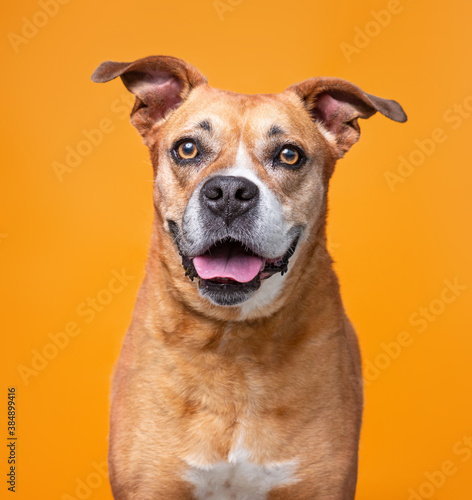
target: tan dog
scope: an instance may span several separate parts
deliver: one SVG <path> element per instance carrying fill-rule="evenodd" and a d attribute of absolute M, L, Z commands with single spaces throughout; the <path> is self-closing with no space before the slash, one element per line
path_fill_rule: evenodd
<path fill-rule="evenodd" d="M 358 118 L 368 118 L 378 111 L 396 122 L 407 120 L 399 103 L 369 95 L 351 83 L 335 78 L 316 78 L 294 85 L 278 95 L 243 95 L 211 88 L 196 69 L 175 57 L 153 56 L 130 63 L 104 62 L 91 77 L 96 82 L 105 82 L 118 77 L 137 98 L 130 117 L 149 148 L 155 175 L 154 194 L 155 222 L 145 280 L 140 290 L 130 330 L 126 336 L 113 383 L 109 460 L 112 491 L 117 500 L 235 499 L 352 500 L 355 494 L 359 437 L 362 409 L 362 380 L 357 339 L 342 306 L 338 284 L 326 246 L 325 234 L 328 184 L 336 162 L 359 138 Z"/>

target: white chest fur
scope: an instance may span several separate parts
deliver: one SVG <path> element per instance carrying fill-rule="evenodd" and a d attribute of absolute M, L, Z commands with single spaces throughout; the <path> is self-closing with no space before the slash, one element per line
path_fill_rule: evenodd
<path fill-rule="evenodd" d="M 227 461 L 203 466 L 192 464 L 187 471 L 185 478 L 195 486 L 195 496 L 197 500 L 265 500 L 267 493 L 277 486 L 297 481 L 295 480 L 296 461 L 259 465 L 252 463 L 249 459 L 249 452 L 239 447 L 230 453 Z"/>

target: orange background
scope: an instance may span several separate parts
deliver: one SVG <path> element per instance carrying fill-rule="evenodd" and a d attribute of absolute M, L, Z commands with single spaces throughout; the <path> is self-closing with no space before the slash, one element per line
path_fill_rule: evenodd
<path fill-rule="evenodd" d="M 472 343 L 470 321 L 472 287 L 471 198 L 472 65 L 470 60 L 472 7 L 470 2 L 451 0 L 444 4 L 417 0 L 301 1 L 221 0 L 219 13 L 212 0 L 105 2 L 71 0 L 60 4 L 27 0 L 5 4 L 0 21 L 2 37 L 2 146 L 0 244 L 2 297 L 1 434 L 6 435 L 7 386 L 17 386 L 18 439 L 17 495 L 18 499 L 112 499 L 108 484 L 93 468 L 107 456 L 109 378 L 129 322 L 147 253 L 152 217 L 152 173 L 147 152 L 127 118 L 125 90 L 119 81 L 104 85 L 93 84 L 88 77 L 102 60 L 129 61 L 155 53 L 182 57 L 203 72 L 213 86 L 245 93 L 278 92 L 295 82 L 317 75 L 337 76 L 352 81 L 370 93 L 400 101 L 410 118 L 406 125 L 397 124 L 378 115 L 362 123 L 362 139 L 338 165 L 331 185 L 329 235 L 346 307 L 359 335 L 368 379 L 360 458 L 358 500 L 426 498 L 465 500 L 472 498 L 472 454 L 462 438 L 472 435 Z M 100 124 L 107 128 L 84 153 L 59 181 L 52 165 L 66 164 L 66 155 Z M 81 331 L 55 352 L 50 342 L 73 321 Z M 398 175 L 400 156 L 415 163 L 392 188 L 386 180 L 386 171 Z M 31 369 L 35 352 L 44 352 L 52 359 L 35 362 L 35 374 L 20 376 L 19 370 Z M 119 292 L 112 273 L 124 271 L 133 278 Z M 464 287 L 453 295 L 445 291 L 445 279 Z M 92 315 L 86 300 L 95 297 L 104 304 Z M 6 447 L 0 462 L 2 478 L 7 472 Z M 437 143 L 424 142 L 439 127 Z M 9 494 L 2 479 L 0 497 Z M 418 143 L 429 150 L 422 158 Z"/>

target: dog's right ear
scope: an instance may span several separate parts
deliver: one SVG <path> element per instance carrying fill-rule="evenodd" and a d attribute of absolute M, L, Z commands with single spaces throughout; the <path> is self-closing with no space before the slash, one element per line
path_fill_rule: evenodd
<path fill-rule="evenodd" d="M 379 112 L 390 119 L 402 123 L 407 121 L 407 117 L 401 106 L 396 101 L 385 99 L 366 93 L 354 84 L 338 78 L 320 77 L 309 79 L 289 87 L 286 91 L 296 93 L 313 119 L 331 133 L 334 139 L 333 144 L 337 157 L 341 158 L 360 137 L 360 127 L 358 123 L 359 118 L 366 119 Z"/>
<path fill-rule="evenodd" d="M 130 63 L 107 61 L 102 63 L 94 72 L 91 77 L 92 81 L 99 83 L 107 82 L 119 76 L 128 90 L 137 97 L 131 113 L 131 123 L 135 126 L 146 141 L 146 136 L 152 127 L 166 117 L 168 113 L 177 107 L 186 99 L 192 88 L 206 83 L 206 78 L 202 75 L 191 65 L 180 59 L 168 56 L 150 56 Z"/>

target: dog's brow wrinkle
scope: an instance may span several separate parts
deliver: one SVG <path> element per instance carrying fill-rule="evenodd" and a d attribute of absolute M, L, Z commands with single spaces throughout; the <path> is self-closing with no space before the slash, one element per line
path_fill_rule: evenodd
<path fill-rule="evenodd" d="M 267 135 L 269 136 L 267 137 L 271 137 L 275 135 L 281 135 L 285 133 L 285 132 L 281 127 L 277 125 L 273 125 L 269 130 Z"/>
<path fill-rule="evenodd" d="M 211 123 L 207 120 L 203 120 L 196 126 L 203 129 L 209 132 L 213 131 L 212 130 Z"/>

